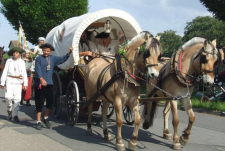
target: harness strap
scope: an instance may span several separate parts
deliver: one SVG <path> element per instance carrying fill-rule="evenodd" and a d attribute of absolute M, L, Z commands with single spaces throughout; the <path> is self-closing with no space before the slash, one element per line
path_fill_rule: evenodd
<path fill-rule="evenodd" d="M 102 83 L 103 78 L 106 72 L 111 66 L 113 63 L 110 64 L 103 69 L 100 74 L 98 78 L 97 85 L 97 91 L 102 95 L 110 102 L 110 101 L 106 95 L 104 95 L 106 94 L 102 92 L 100 88 Z"/>
<path fill-rule="evenodd" d="M 150 64 L 145 66 L 147 67 L 145 68 L 156 66 L 158 66 L 158 64 Z"/>
<path fill-rule="evenodd" d="M 84 109 L 85 108 L 98 99 L 101 95 L 101 93 L 105 93 L 112 84 L 116 81 L 119 76 L 120 76 L 121 72 L 117 72 L 117 73 L 113 75 L 113 77 L 99 90 L 101 91 L 98 91 L 88 100 L 79 107 L 82 109 Z"/>
<path fill-rule="evenodd" d="M 163 67 L 160 71 L 157 82 L 156 86 L 159 86 L 157 87 L 162 88 L 162 84 L 166 79 L 170 77 L 171 73 L 169 73 L 163 78 L 162 78 L 165 72 L 165 68 L 168 63 L 167 64 L 163 66 Z M 155 86 L 154 88 L 151 92 L 147 97 L 153 97 L 153 96 L 158 90 Z M 163 92 L 162 92 L 164 95 L 166 98 L 166 94 Z"/>
<path fill-rule="evenodd" d="M 106 62 L 111 63 L 106 57 L 103 57 L 103 58 Z"/>

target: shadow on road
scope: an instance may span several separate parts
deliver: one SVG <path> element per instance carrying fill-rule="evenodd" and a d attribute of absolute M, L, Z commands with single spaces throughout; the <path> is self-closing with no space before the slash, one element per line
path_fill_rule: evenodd
<path fill-rule="evenodd" d="M 86 134 L 86 126 L 84 128 L 80 126 L 85 126 L 87 121 L 87 115 L 85 115 L 79 116 L 79 121 L 75 126 L 63 125 L 56 126 L 52 128 L 54 130 L 61 135 L 70 139 L 74 139 L 76 140 L 94 144 L 98 144 L 109 147 L 115 149 L 116 149 L 115 143 L 116 139 L 115 138 L 117 133 L 117 129 L 115 120 L 108 119 L 110 124 L 108 127 L 110 132 L 109 132 L 112 136 L 112 141 L 107 141 L 103 139 L 103 131 L 101 124 L 102 120 L 101 116 L 98 114 L 93 114 L 92 119 L 92 124 L 93 124 L 92 128 L 93 132 L 92 136 L 87 136 Z M 147 147 L 142 143 L 140 143 L 140 141 L 149 142 L 160 145 L 168 147 L 171 147 L 171 144 L 165 143 L 158 139 L 162 139 L 162 137 L 151 133 L 142 129 L 139 129 L 139 133 L 138 142 L 137 148 L 142 149 L 146 149 Z M 125 124 L 123 124 L 122 129 L 122 135 L 124 142 L 129 140 L 132 136 L 133 130 L 134 130 L 134 126 L 130 126 Z M 102 131 L 102 133 L 99 133 L 99 131 Z"/>

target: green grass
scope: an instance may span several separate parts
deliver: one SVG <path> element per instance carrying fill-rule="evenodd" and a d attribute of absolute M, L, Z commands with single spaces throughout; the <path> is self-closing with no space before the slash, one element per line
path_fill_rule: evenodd
<path fill-rule="evenodd" d="M 225 111 L 225 101 L 217 100 L 212 100 L 209 102 L 201 102 L 199 98 L 197 96 L 196 98 L 196 93 L 195 91 L 192 95 L 191 101 L 192 103 L 192 108 L 204 109 L 212 111 Z M 145 94 L 146 92 L 146 88 L 144 84 L 141 88 L 141 94 Z M 159 101 L 159 104 L 165 104 L 165 101 Z M 181 106 L 181 104 L 182 103 L 178 102 L 178 106 Z"/>
<path fill-rule="evenodd" d="M 224 101 L 216 100 L 212 100 L 209 102 L 201 102 L 199 98 L 194 97 L 191 99 L 192 103 L 192 107 L 194 108 L 198 108 L 207 109 L 213 111 L 225 111 L 225 103 Z"/>

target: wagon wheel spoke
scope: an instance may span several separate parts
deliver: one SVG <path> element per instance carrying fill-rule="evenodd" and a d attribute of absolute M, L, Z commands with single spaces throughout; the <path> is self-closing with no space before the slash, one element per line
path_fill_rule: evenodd
<path fill-rule="evenodd" d="M 132 125 L 134 122 L 133 113 L 128 106 L 124 106 L 123 108 L 123 112 L 124 118 L 128 125 Z"/>
<path fill-rule="evenodd" d="M 77 101 L 80 101 L 78 100 L 77 99 L 78 87 L 77 87 L 75 82 L 74 81 L 70 81 L 67 88 L 67 92 L 66 96 L 67 100 L 66 103 L 67 101 L 67 114 L 70 124 L 71 125 L 75 125 L 76 123 L 77 122 L 79 109 L 78 108 Z"/>

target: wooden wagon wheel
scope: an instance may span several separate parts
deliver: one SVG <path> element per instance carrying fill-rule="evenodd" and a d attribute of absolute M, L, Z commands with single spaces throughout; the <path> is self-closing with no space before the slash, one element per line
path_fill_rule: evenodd
<path fill-rule="evenodd" d="M 113 103 L 110 103 L 109 107 L 107 111 L 107 119 L 108 119 L 113 115 L 114 111 L 114 107 Z M 103 108 L 103 104 L 101 104 L 102 109 Z"/>
<path fill-rule="evenodd" d="M 60 101 L 60 96 L 62 96 L 62 90 L 61 81 L 59 75 L 57 71 L 54 71 L 53 74 L 53 80 L 54 94 L 54 98 L 53 111 L 53 115 L 55 118 L 59 118 L 61 114 L 62 109 L 62 105 Z"/>
<path fill-rule="evenodd" d="M 123 105 L 123 112 L 124 118 L 128 125 L 133 125 L 134 121 L 134 114 L 126 104 L 124 107 Z"/>
<path fill-rule="evenodd" d="M 75 81 L 73 81 L 73 80 L 69 82 L 67 89 L 66 98 L 67 114 L 68 119 L 70 123 L 70 125 L 74 126 L 77 123 L 79 111 L 79 94 L 78 87 Z"/>

